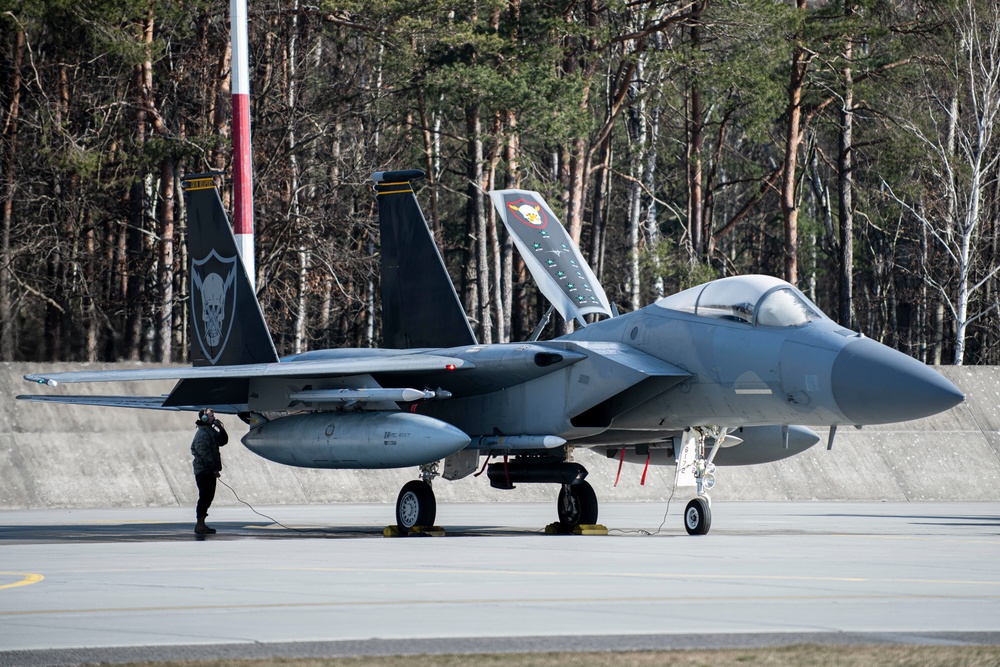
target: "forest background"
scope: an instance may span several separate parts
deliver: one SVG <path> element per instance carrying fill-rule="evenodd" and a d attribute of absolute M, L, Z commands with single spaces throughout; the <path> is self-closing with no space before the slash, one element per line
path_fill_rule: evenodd
<path fill-rule="evenodd" d="M 753 272 L 780 276 L 799 286 L 834 319 L 929 363 L 1000 364 L 1000 10 L 994 0 L 432 0 L 428 2 L 251 0 L 249 26 L 257 291 L 280 354 L 325 347 L 379 346 L 378 219 L 370 178 L 374 170 L 420 168 L 428 174 L 416 191 L 477 335 L 483 343 L 525 340 L 546 309 L 484 194 L 491 188 L 519 187 L 541 191 L 577 242 L 621 312 L 715 277 Z M 182 174 L 231 169 L 229 5 L 219 0 L 0 0 L 0 361 L 186 360 L 189 325 Z M 545 333 L 555 336 L 568 325 L 556 322 Z"/>

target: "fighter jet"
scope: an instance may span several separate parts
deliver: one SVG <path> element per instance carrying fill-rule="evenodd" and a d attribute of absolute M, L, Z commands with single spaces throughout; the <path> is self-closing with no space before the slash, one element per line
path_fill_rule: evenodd
<path fill-rule="evenodd" d="M 551 340 L 532 340 L 506 344 L 478 344 L 418 204 L 412 184 L 422 171 L 379 172 L 372 175 L 380 216 L 384 349 L 321 349 L 279 359 L 244 268 L 212 174 L 185 177 L 191 285 L 192 367 L 30 374 L 24 379 L 42 387 L 75 382 L 178 380 L 169 396 L 17 396 L 24 400 L 170 410 L 208 408 L 237 415 L 251 427 L 241 442 L 254 453 L 277 463 L 301 467 L 343 469 L 418 468 L 419 477 L 402 487 L 396 502 L 396 523 L 403 532 L 434 525 L 437 509 L 431 481 L 462 479 L 484 466 L 491 487 L 513 490 L 519 484 L 558 484 L 557 517 L 563 528 L 598 523 L 598 502 L 584 466 L 573 459 L 574 449 L 587 447 L 622 463 L 674 466 L 676 484 L 697 490 L 682 516 L 688 534 L 707 534 L 711 525 L 710 492 L 719 466 L 763 464 L 800 453 L 820 440 L 810 426 L 830 427 L 830 448 L 838 426 L 891 423 L 924 417 L 949 409 L 965 399 L 961 392 L 938 372 L 907 356 L 835 323 L 792 284 L 761 274 L 723 278 L 671 295 L 634 312 L 619 315 L 553 212 L 537 192 L 522 190 L 491 191 L 491 199 L 543 293 L 565 320 L 580 322 L 577 331 Z"/>

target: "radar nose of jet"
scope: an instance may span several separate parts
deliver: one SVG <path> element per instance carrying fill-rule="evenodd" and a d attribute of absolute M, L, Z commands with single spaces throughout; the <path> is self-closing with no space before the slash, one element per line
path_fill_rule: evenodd
<path fill-rule="evenodd" d="M 859 339 L 846 346 L 833 361 L 832 382 L 834 398 L 844 416 L 852 423 L 860 425 L 899 422 L 926 417 L 946 410 L 962 402 L 965 397 L 957 387 L 939 373 L 913 358 L 869 339 Z"/>

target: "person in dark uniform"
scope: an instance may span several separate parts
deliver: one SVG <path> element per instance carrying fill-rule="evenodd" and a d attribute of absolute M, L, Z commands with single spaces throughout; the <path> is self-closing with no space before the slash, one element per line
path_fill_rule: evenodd
<path fill-rule="evenodd" d="M 191 445 L 191 452 L 193 456 L 193 469 L 199 494 L 199 498 L 196 509 L 197 522 L 194 531 L 198 535 L 215 534 L 216 530 L 208 527 L 205 523 L 209 508 L 214 498 L 216 489 L 216 481 L 220 476 L 222 468 L 220 448 L 228 443 L 228 435 L 222 422 L 216 418 L 213 409 L 203 408 L 198 412 L 197 430 Z"/>

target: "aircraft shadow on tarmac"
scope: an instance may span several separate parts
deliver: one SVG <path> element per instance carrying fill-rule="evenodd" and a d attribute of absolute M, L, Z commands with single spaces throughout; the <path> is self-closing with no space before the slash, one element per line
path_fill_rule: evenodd
<path fill-rule="evenodd" d="M 243 521 L 231 522 L 219 521 L 210 523 L 218 532 L 209 536 L 193 534 L 193 523 L 181 522 L 149 522 L 21 525 L 0 526 L 0 544 L 33 544 L 202 541 L 211 540 L 323 539 L 383 538 L 384 526 L 345 526 L 311 527 L 283 526 L 265 522 L 251 523 Z M 463 537 L 544 535 L 544 529 L 476 526 L 449 526 L 444 535 L 448 537 Z"/>
<path fill-rule="evenodd" d="M 263 522 L 254 523 L 240 522 L 212 522 L 218 533 L 207 536 L 193 534 L 193 523 L 136 522 L 99 524 L 35 525 L 0 526 L 0 543 L 148 542 L 169 541 L 263 539 L 286 539 L 298 537 L 350 538 L 365 537 L 382 537 L 382 529 L 373 527 L 333 527 L 318 529 L 290 529 Z"/>

